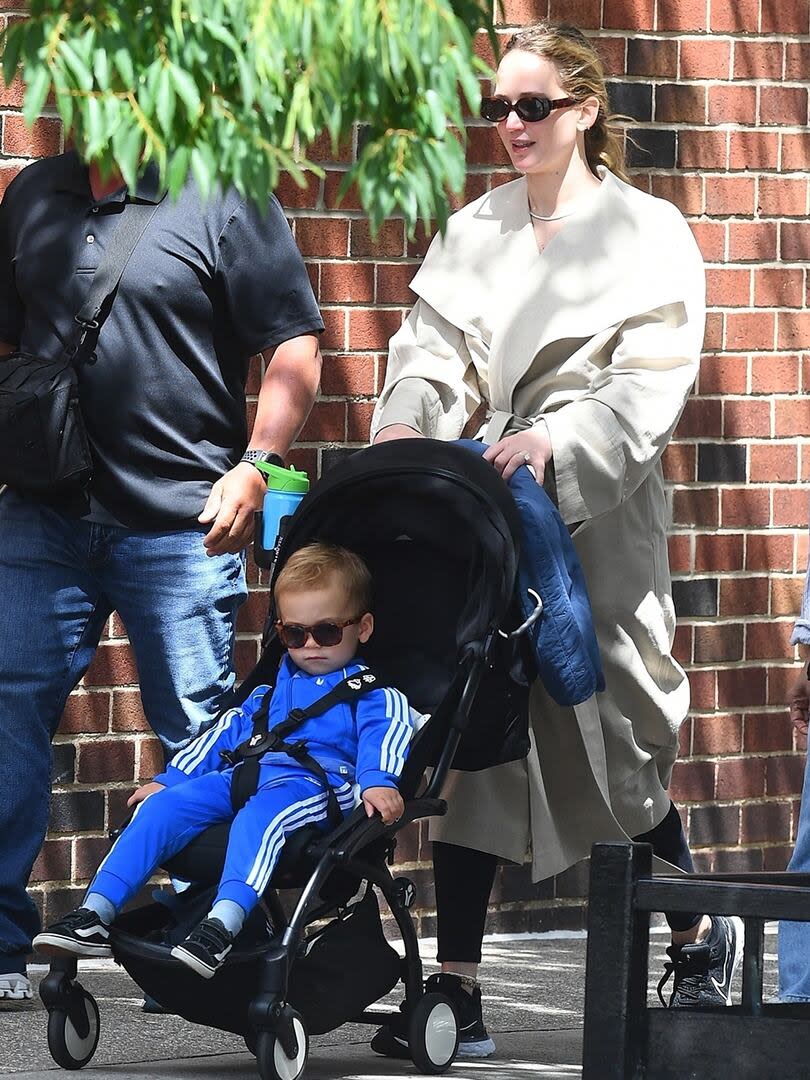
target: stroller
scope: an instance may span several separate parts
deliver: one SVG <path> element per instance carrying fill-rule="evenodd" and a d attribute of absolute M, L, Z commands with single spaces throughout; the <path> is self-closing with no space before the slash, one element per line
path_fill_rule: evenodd
<path fill-rule="evenodd" d="M 514 677 L 516 642 L 501 631 L 515 620 L 514 594 L 520 525 L 510 492 L 492 466 L 462 447 L 425 440 L 390 442 L 358 452 L 333 469 L 300 504 L 277 551 L 276 572 L 296 549 L 317 538 L 355 549 L 369 564 L 375 586 L 375 630 L 363 657 L 383 683 L 401 688 L 415 709 L 430 717 L 415 736 L 399 786 L 406 806 L 403 818 L 388 826 L 360 806 L 329 834 L 309 825 L 290 835 L 270 885 L 240 934 L 225 964 L 210 981 L 201 979 L 169 954 L 207 912 L 224 862 L 228 825 L 209 828 L 164 867 L 191 887 L 121 915 L 110 928 L 113 955 L 149 997 L 185 1019 L 243 1035 L 264 1080 L 299 1080 L 306 1066 L 309 1034 L 323 1034 L 349 1021 L 379 1025 L 393 1015 L 370 1007 L 403 981 L 402 1009 L 413 1063 L 422 1074 L 439 1074 L 451 1066 L 458 1048 L 458 1022 L 451 1000 L 438 993 L 425 993 L 416 932 L 409 911 L 416 897 L 412 881 L 391 874 L 397 832 L 409 822 L 447 812 L 441 793 L 449 768 L 467 756 L 473 768 L 499 761 L 508 727 L 516 757 L 528 750 L 527 679 Z M 76 958 L 55 958 L 39 990 L 48 1012 L 48 1044 L 54 1060 L 64 1068 L 80 1068 L 91 1060 L 99 1038 L 99 1011 L 93 996 L 76 981 Z M 272 684 L 282 652 L 269 611 L 261 657 L 254 671 L 223 705 L 231 709 L 261 684 Z M 386 942 L 374 886 L 383 895 L 404 943 L 404 959 Z M 301 889 L 291 915 L 280 900 L 278 890 Z"/>

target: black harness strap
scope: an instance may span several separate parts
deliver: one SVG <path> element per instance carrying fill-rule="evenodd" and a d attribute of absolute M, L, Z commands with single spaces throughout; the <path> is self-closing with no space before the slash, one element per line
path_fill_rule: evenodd
<path fill-rule="evenodd" d="M 267 752 L 277 752 L 286 754 L 316 776 L 323 784 L 327 793 L 327 813 L 331 824 L 338 825 L 343 819 L 336 795 L 321 764 L 309 754 L 304 741 L 286 742 L 286 738 L 305 722 L 324 713 L 337 704 L 354 702 L 381 684 L 378 677 L 368 668 L 344 679 L 325 695 L 304 709 L 293 709 L 284 721 L 268 731 L 269 711 L 273 688 L 267 690 L 253 718 L 253 732 L 250 738 L 231 751 L 221 751 L 222 756 L 235 767 L 231 788 L 231 800 L 234 811 L 238 812 L 258 789 L 260 759 Z"/>

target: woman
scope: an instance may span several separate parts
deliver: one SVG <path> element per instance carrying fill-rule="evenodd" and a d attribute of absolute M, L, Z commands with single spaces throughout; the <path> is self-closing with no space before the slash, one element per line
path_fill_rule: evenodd
<path fill-rule="evenodd" d="M 483 1024 L 476 976 L 487 903 L 498 856 L 520 862 L 531 849 L 534 880 L 554 875 L 589 854 L 593 841 L 634 837 L 652 842 L 656 855 L 686 870 L 693 869 L 679 815 L 666 792 L 690 695 L 686 675 L 670 654 L 675 625 L 666 546 L 667 507 L 660 460 L 696 376 L 704 329 L 704 272 L 692 233 L 676 208 L 627 184 L 619 138 L 610 126 L 603 68 L 588 40 L 575 28 L 540 25 L 517 32 L 506 46 L 492 97 L 483 99 L 481 115 L 494 124 L 520 178 L 491 191 L 451 217 L 445 238 L 436 237 L 411 286 L 419 300 L 391 342 L 386 381 L 372 424 L 375 441 L 425 436 L 453 440 L 483 413 L 486 457 L 505 479 L 526 463 L 551 493 L 572 533 L 588 583 L 608 689 L 575 710 L 555 705 L 538 683 L 531 692 L 533 747 L 528 760 L 472 774 L 453 773 L 448 816 L 433 830 L 441 969 L 434 986 L 452 994 L 462 1015 L 462 1053 L 484 1056 L 495 1050 Z M 673 1005 L 730 1003 L 729 983 L 739 957 L 738 920 L 672 916 Z M 380 1053 L 404 1054 L 404 1034 L 392 1028 L 379 1031 L 372 1044 Z"/>

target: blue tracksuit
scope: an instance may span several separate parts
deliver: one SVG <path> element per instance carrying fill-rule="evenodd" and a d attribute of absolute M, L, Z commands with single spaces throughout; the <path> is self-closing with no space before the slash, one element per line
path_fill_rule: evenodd
<path fill-rule="evenodd" d="M 269 884 L 287 833 L 313 822 L 327 829 L 327 792 L 317 777 L 283 753 L 268 753 L 261 758 L 258 790 L 235 816 L 231 803 L 231 781 L 234 769 L 222 760 L 220 750 L 233 750 L 253 734 L 252 718 L 269 687 L 258 687 L 240 707 L 224 714 L 217 723 L 178 753 L 155 781 L 167 787 L 139 804 L 131 821 L 100 865 L 89 891 L 100 893 L 120 909 L 148 879 L 154 870 L 210 825 L 232 820 L 225 865 L 216 900 L 233 900 L 247 912 L 253 908 Z M 399 691 L 388 688 L 374 689 L 350 705 L 343 702 L 299 726 L 290 738 L 306 740 L 308 752 L 324 767 L 344 815 L 355 805 L 353 782 L 362 790 L 378 786 L 397 787 L 414 727 L 406 698 Z M 293 708 L 305 708 L 326 695 L 335 685 L 366 666 L 356 660 L 334 673 L 315 676 L 301 671 L 285 655 L 272 696 L 268 721 L 269 730 L 284 720 Z"/>

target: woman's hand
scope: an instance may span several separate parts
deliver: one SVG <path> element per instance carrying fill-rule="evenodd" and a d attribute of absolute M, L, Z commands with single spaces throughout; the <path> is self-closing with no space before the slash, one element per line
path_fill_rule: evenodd
<path fill-rule="evenodd" d="M 486 449 L 483 457 L 491 462 L 506 482 L 521 465 L 530 466 L 534 472 L 537 483 L 542 485 L 546 467 L 552 456 L 552 448 L 546 425 L 540 421 L 532 427 L 504 438 Z"/>
<path fill-rule="evenodd" d="M 398 439 L 415 438 L 424 438 L 425 436 L 419 431 L 404 424 L 391 424 L 384 427 L 378 432 L 373 441 L 373 445 Z"/>

